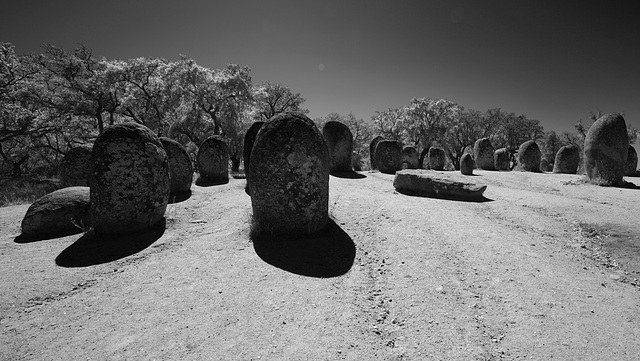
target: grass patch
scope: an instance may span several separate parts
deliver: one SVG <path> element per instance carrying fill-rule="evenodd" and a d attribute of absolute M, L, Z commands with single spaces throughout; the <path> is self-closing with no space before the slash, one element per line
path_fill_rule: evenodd
<path fill-rule="evenodd" d="M 0 207 L 32 203 L 36 200 L 47 194 L 59 189 L 58 181 L 50 179 L 37 179 L 23 177 L 25 178 L 0 178 Z"/>

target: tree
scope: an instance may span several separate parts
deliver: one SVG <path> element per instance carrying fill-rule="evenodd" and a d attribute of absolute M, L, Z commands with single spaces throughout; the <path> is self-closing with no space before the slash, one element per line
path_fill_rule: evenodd
<path fill-rule="evenodd" d="M 305 100 L 299 93 L 294 93 L 287 87 L 280 84 L 267 81 L 261 84 L 253 89 L 253 94 L 256 110 L 255 112 L 259 120 L 265 121 L 276 115 L 284 112 L 293 111 L 300 112 L 306 115 L 309 111 L 299 107 Z"/>
<path fill-rule="evenodd" d="M 403 122 L 406 115 L 406 110 L 403 108 L 391 108 L 385 111 L 376 111 L 371 119 L 374 126 L 374 132 L 382 136 L 387 139 L 399 141 L 403 141 Z"/>

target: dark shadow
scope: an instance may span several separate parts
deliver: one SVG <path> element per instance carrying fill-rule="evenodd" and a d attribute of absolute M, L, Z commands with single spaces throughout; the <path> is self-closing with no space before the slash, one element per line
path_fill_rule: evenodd
<path fill-rule="evenodd" d="M 191 189 L 187 191 L 170 193 L 169 200 L 168 204 L 172 204 L 182 202 L 190 198 L 192 194 L 192 193 Z"/>
<path fill-rule="evenodd" d="M 315 234 L 301 237 L 288 237 L 268 236 L 252 237 L 255 253 L 264 261 L 273 266 L 292 273 L 305 276 L 322 278 L 335 277 L 346 274 L 352 266 L 355 258 L 356 248 L 350 236 L 341 229 L 333 220 L 329 220 L 327 226 L 321 231 Z"/>
<path fill-rule="evenodd" d="M 472 202 L 477 203 L 490 202 L 494 200 L 487 198 L 482 195 L 478 196 L 470 196 L 450 195 L 446 195 L 426 193 L 405 190 L 401 190 L 395 189 L 399 193 L 408 196 L 429 198 L 446 200 L 466 202 Z"/>
<path fill-rule="evenodd" d="M 229 182 L 229 178 L 210 179 L 199 177 L 198 178 L 195 183 L 198 186 L 205 187 L 221 185 L 228 184 Z"/>
<path fill-rule="evenodd" d="M 330 174 L 335 177 L 341 178 L 352 179 L 361 179 L 366 178 L 366 175 L 353 171 L 343 171 L 339 172 L 331 172 Z"/>
<path fill-rule="evenodd" d="M 628 182 L 623 180 L 621 184 L 617 187 L 620 188 L 637 190 L 640 190 L 640 186 L 637 185 L 631 182 Z"/>
<path fill-rule="evenodd" d="M 79 228 L 75 229 L 72 229 L 65 231 L 43 234 L 21 234 L 14 239 L 14 243 L 28 243 L 64 237 L 80 233 L 83 231 Z"/>
<path fill-rule="evenodd" d="M 108 235 L 97 235 L 92 231 L 88 232 L 71 245 L 64 250 L 56 257 L 55 261 L 58 266 L 65 267 L 86 267 L 111 262 L 137 253 L 148 247 L 156 241 L 163 235 L 166 225 L 166 221 L 163 217 L 157 224 L 146 230 L 126 234 Z"/>

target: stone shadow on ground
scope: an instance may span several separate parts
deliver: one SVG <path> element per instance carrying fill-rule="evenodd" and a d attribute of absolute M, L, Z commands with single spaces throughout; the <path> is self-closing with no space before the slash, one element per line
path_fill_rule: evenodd
<path fill-rule="evenodd" d="M 484 197 L 484 195 L 480 196 L 460 196 L 435 194 L 419 192 L 412 191 L 401 189 L 396 189 L 397 192 L 406 196 L 418 197 L 438 199 L 455 201 L 466 202 L 472 202 L 476 203 L 491 202 L 495 200 Z"/>
<path fill-rule="evenodd" d="M 335 177 L 350 179 L 360 179 L 367 178 L 366 175 L 359 173 L 355 171 L 346 171 L 341 172 L 332 172 L 329 174 Z"/>
<path fill-rule="evenodd" d="M 311 235 L 299 237 L 261 236 L 252 236 L 252 240 L 256 254 L 265 262 L 273 266 L 292 273 L 305 276 L 322 278 L 337 277 L 345 274 L 351 269 L 355 258 L 356 248 L 350 236 L 339 227 L 333 220 L 329 219 L 327 226 L 321 231 Z"/>
<path fill-rule="evenodd" d="M 227 184 L 229 183 L 229 179 L 228 178 L 224 179 L 208 179 L 200 177 L 198 177 L 195 183 L 197 186 L 204 187 L 214 186 Z"/>
<path fill-rule="evenodd" d="M 104 235 L 98 236 L 92 231 L 88 232 L 71 245 L 65 249 L 56 257 L 55 261 L 58 266 L 71 268 L 76 267 L 86 267 L 111 262 L 137 253 L 147 248 L 161 237 L 164 233 L 166 225 L 166 221 L 164 217 L 163 219 L 149 229 L 131 233 L 125 234 Z"/>
<path fill-rule="evenodd" d="M 17 236 L 14 240 L 15 243 L 21 244 L 53 239 L 60 238 L 80 233 L 83 231 L 79 228 L 76 230 L 70 230 L 61 232 L 41 234 L 21 234 Z"/>
<path fill-rule="evenodd" d="M 173 204 L 182 202 L 190 198 L 192 194 L 191 190 L 187 191 L 181 192 L 170 193 L 169 200 L 168 204 Z"/>

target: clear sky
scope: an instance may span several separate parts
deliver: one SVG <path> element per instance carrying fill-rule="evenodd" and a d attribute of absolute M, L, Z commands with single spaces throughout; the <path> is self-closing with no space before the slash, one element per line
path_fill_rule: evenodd
<path fill-rule="evenodd" d="M 466 107 L 483 111 L 495 107 L 541 121 L 546 130 L 573 131 L 572 125 L 592 111 L 623 112 L 628 124 L 640 128 L 640 23 L 634 1 L 517 1 L 451 0 L 379 1 L 227 0 L 223 1 L 111 0 L 73 0 L 57 1 L 12 0 L 4 2 L 0 16 L 0 41 L 13 42 L 18 53 L 38 53 L 45 43 L 71 50 L 81 43 L 93 49 L 94 53 L 109 58 L 161 57 L 176 61 L 183 54 L 210 68 L 222 68 L 228 63 L 250 66 L 254 84 L 268 80 L 286 85 L 308 100 L 302 105 L 309 109 L 311 119 L 333 112 L 369 119 L 375 112 L 408 104 L 412 97 L 446 98 Z"/>

